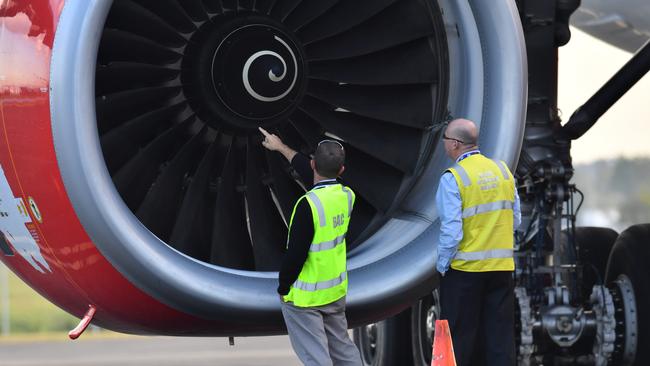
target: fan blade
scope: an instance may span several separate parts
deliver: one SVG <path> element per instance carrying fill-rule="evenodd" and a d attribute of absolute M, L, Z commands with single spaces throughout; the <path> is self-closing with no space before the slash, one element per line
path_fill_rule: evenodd
<path fill-rule="evenodd" d="M 162 66 L 140 63 L 120 62 L 117 62 L 106 65 L 98 65 L 96 73 L 96 95 L 104 95 L 123 91 L 161 84 L 175 79 L 180 74 L 179 70 L 174 69 Z"/>
<path fill-rule="evenodd" d="M 393 85 L 416 84 L 430 84 L 438 82 L 438 67 L 435 63 L 437 58 L 433 53 L 428 38 L 421 38 L 407 44 L 367 55 L 348 59 L 325 61 L 316 61 L 309 64 L 310 78 L 362 85 Z"/>
<path fill-rule="evenodd" d="M 123 0 L 114 2 L 109 15 L 107 19 L 105 28 L 116 29 L 122 30 L 142 36 L 154 41 L 159 44 L 169 47 L 182 47 L 186 41 L 178 32 L 163 19 L 154 13 L 138 4 L 127 0 Z"/>
<path fill-rule="evenodd" d="M 333 36 L 348 30 L 355 26 L 364 22 L 398 0 L 356 0 L 354 1 L 340 1 L 328 11 L 300 30 L 298 35 L 304 45 Z"/>
<path fill-rule="evenodd" d="M 182 55 L 148 39 L 131 33 L 113 29 L 105 29 L 103 33 L 99 49 L 98 56 L 98 64 L 107 64 L 111 62 L 120 61 L 136 62 L 163 65 L 170 64 L 179 61 Z"/>
<path fill-rule="evenodd" d="M 222 0 L 222 6 L 224 10 L 224 12 L 235 12 L 239 9 L 238 8 L 237 0 Z"/>
<path fill-rule="evenodd" d="M 359 56 L 386 49 L 420 38 L 434 34 L 435 29 L 432 20 L 427 9 L 420 0 L 406 0 L 397 2 L 366 22 L 348 31 L 322 41 L 306 46 L 307 59 L 312 60 L 322 60 L 347 58 Z"/>
<path fill-rule="evenodd" d="M 352 112 L 359 115 L 410 127 L 423 129 L 432 124 L 434 111 L 433 102 L 435 97 L 433 88 L 428 84 L 377 86 L 339 85 L 332 83 L 315 81 L 310 83 L 307 93 L 329 104 Z"/>
<path fill-rule="evenodd" d="M 345 170 L 342 176 L 342 180 L 355 191 L 356 195 L 362 197 L 377 210 L 383 213 L 388 212 L 400 186 L 403 175 L 401 172 L 369 156 L 363 152 L 351 146 L 346 146 L 346 155 Z M 351 222 L 354 222 L 356 216 L 353 216 Z M 355 210 L 353 214 L 356 215 Z"/>
<path fill-rule="evenodd" d="M 150 188 L 159 171 L 162 164 L 175 154 L 174 145 L 179 145 L 178 142 L 186 138 L 184 131 L 186 131 L 191 123 L 195 121 L 193 117 L 167 131 L 158 137 L 143 149 L 118 171 L 113 177 L 113 181 L 118 191 L 129 208 L 134 212 L 140 205 L 145 195 Z"/>
<path fill-rule="evenodd" d="M 340 0 L 319 0 L 317 1 L 307 1 L 302 3 L 291 12 L 284 22 L 287 27 L 295 31 L 308 24 L 326 12 L 335 5 Z"/>
<path fill-rule="evenodd" d="M 205 9 L 211 14 L 218 14 L 223 13 L 223 8 L 221 0 L 203 0 L 203 4 Z"/>
<path fill-rule="evenodd" d="M 209 261 L 212 226 L 212 209 L 211 205 L 210 180 L 214 171 L 220 171 L 215 169 L 215 162 L 223 164 L 230 144 L 230 138 L 224 144 L 223 134 L 219 136 L 210 146 L 200 163 L 193 177 L 185 195 L 171 233 L 169 241 L 170 245 L 182 252 L 204 261 Z"/>
<path fill-rule="evenodd" d="M 252 11 L 255 5 L 255 0 L 238 0 L 238 2 L 237 9 L 240 10 Z"/>
<path fill-rule="evenodd" d="M 282 212 L 286 224 L 289 224 L 293 208 L 296 202 L 305 192 L 292 177 L 289 171 L 288 163 L 284 163 L 284 157 L 276 152 L 266 152 L 266 153 L 267 160 L 272 178 L 272 190 L 274 193 Z"/>
<path fill-rule="evenodd" d="M 346 234 L 346 242 L 347 250 L 349 251 L 353 249 L 363 241 L 364 237 L 362 236 L 370 223 L 377 213 L 377 210 L 369 203 L 366 200 L 362 195 L 358 194 L 356 196 L 351 218 L 349 224 L 348 230 Z M 350 185 L 342 179 L 341 180 L 346 185 Z"/>
<path fill-rule="evenodd" d="M 256 0 L 255 3 L 255 11 L 261 14 L 266 14 L 268 15 L 273 7 L 274 7 L 276 0 Z"/>
<path fill-rule="evenodd" d="M 122 122 L 127 121 L 152 110 L 164 107 L 170 100 L 180 92 L 180 87 L 151 87 L 121 92 L 96 98 L 96 109 L 98 126 L 100 131 L 100 135 Z"/>
<path fill-rule="evenodd" d="M 314 99 L 307 96 L 300 107 L 304 112 L 319 122 L 328 131 L 341 138 L 349 144 L 385 163 L 403 172 L 409 173 L 413 171 L 418 160 L 422 139 L 420 130 L 397 126 L 392 124 L 355 115 L 351 113 L 336 112 Z"/>
<path fill-rule="evenodd" d="M 323 139 L 321 134 L 317 135 L 313 140 L 307 141 L 296 128 L 294 125 L 300 122 L 298 119 L 278 127 L 277 135 L 289 146 L 290 146 L 300 153 L 307 156 L 311 154 L 315 149 L 318 142 Z M 320 131 L 320 126 L 316 123 L 303 113 L 297 110 L 298 113 L 309 121 L 307 122 L 313 122 L 316 128 Z M 298 114 L 294 114 L 293 119 Z M 313 179 L 309 179 L 310 182 Z"/>
<path fill-rule="evenodd" d="M 178 152 L 157 178 L 138 209 L 135 214 L 145 226 L 158 237 L 164 240 L 168 239 L 180 205 L 182 201 L 182 194 L 185 177 L 192 171 L 194 163 L 197 157 L 201 152 L 202 141 L 208 128 L 204 126 L 201 131 L 192 137 Z"/>
<path fill-rule="evenodd" d="M 194 31 L 196 28 L 191 18 L 177 0 L 132 0 L 137 2 L 144 7 L 155 13 L 180 32 L 187 33 Z"/>
<path fill-rule="evenodd" d="M 178 2 L 185 10 L 185 11 L 190 17 L 193 21 L 198 22 L 202 22 L 207 20 L 208 18 L 207 14 L 208 12 L 204 6 L 202 0 L 183 0 Z"/>
<path fill-rule="evenodd" d="M 231 268 L 250 270 L 254 269 L 254 259 L 253 250 L 246 224 L 246 219 L 244 201 L 244 195 L 236 189 L 236 180 L 240 167 L 238 150 L 233 142 L 229 149 L 221 176 L 218 180 L 217 196 L 214 208 L 212 239 L 210 262 L 219 265 Z"/>
<path fill-rule="evenodd" d="M 303 1 L 301 0 L 277 0 L 270 12 L 270 16 L 278 21 L 283 22 L 288 15 Z"/>
<path fill-rule="evenodd" d="M 300 110 L 296 110 L 289 119 L 291 124 L 310 148 L 309 151 L 312 152 L 316 149 L 317 144 L 324 138 L 323 129 L 318 122 Z"/>
<path fill-rule="evenodd" d="M 287 146 L 290 146 L 297 151 L 302 152 L 308 147 L 304 140 L 294 127 L 289 123 L 278 125 L 276 133 Z"/>
<path fill-rule="evenodd" d="M 256 270 L 265 271 L 278 270 L 287 236 L 287 229 L 282 221 L 279 213 L 273 202 L 269 188 L 263 181 L 262 165 L 264 158 L 260 141 L 249 136 L 247 149 L 246 170 L 246 196 L 247 210 L 254 253 Z"/>
<path fill-rule="evenodd" d="M 290 146 L 294 147 L 298 151 L 307 157 L 315 150 L 317 143 L 311 145 L 305 142 L 293 125 L 288 125 L 278 127 L 278 136 Z M 303 191 L 310 188 L 313 184 L 313 172 L 301 172 L 294 170 L 291 164 L 288 169 L 291 177 L 301 188 Z M 305 118 L 309 118 L 307 115 Z"/>
<path fill-rule="evenodd" d="M 181 114 L 182 112 L 191 113 L 186 107 L 186 103 L 181 103 L 167 107 L 145 114 L 122 125 L 101 136 L 101 145 L 107 167 L 111 175 L 119 168 L 143 146 L 175 121 L 181 121 L 185 119 Z"/>

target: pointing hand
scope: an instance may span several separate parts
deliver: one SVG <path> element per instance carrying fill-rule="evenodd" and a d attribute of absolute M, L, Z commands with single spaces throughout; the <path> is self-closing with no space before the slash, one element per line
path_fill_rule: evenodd
<path fill-rule="evenodd" d="M 273 151 L 277 151 L 281 153 L 290 163 L 297 152 L 285 145 L 279 137 L 275 134 L 271 134 L 261 127 L 258 127 L 259 131 L 264 135 L 264 139 L 261 144 L 267 149 Z"/>
<path fill-rule="evenodd" d="M 269 150 L 274 151 L 280 151 L 285 145 L 279 137 L 275 134 L 271 134 L 261 127 L 258 127 L 259 131 L 263 134 L 265 138 L 262 142 L 262 145 Z"/>

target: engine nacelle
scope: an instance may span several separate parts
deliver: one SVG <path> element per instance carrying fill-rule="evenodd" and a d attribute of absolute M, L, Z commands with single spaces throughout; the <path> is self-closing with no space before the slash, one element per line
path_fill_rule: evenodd
<path fill-rule="evenodd" d="M 0 148 L 0 203 L 4 216 L 0 218 L 2 261 L 42 295 L 79 318 L 91 304 L 96 307 L 95 324 L 127 333 L 191 335 L 243 335 L 280 333 L 284 330 L 277 293 L 277 271 L 286 235 L 286 215 L 303 189 L 292 176 L 287 163 L 260 148 L 256 127 L 261 124 L 307 155 L 323 137 L 339 139 L 346 146 L 347 168 L 342 178 L 359 196 L 348 239 L 348 316 L 351 325 L 369 323 L 396 313 L 433 288 L 438 226 L 433 195 L 441 172 L 450 164 L 439 142 L 447 115 L 474 119 L 481 127 L 480 145 L 484 153 L 515 165 L 521 145 L 527 93 L 525 48 L 516 7 L 512 1 L 424 1 L 420 0 L 352 1 L 184 1 L 108 0 L 32 2 L 26 0 L 5 2 L 0 12 L 0 114 L 4 144 Z"/>

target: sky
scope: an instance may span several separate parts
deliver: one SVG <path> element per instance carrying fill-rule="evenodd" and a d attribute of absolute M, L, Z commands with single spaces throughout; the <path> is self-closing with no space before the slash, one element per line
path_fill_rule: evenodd
<path fill-rule="evenodd" d="M 650 157 L 650 74 L 647 74 L 611 108 L 601 118 L 586 134 L 572 144 L 572 153 L 574 164 L 586 163 L 597 160 L 621 157 Z M 573 112 L 586 101 L 618 70 L 631 58 L 632 54 L 610 45 L 577 29 L 572 27 L 572 40 L 565 46 L 560 48 L 559 55 L 558 106 L 561 111 L 563 123 L 567 122 Z"/>
<path fill-rule="evenodd" d="M 42 33 L 34 37 L 27 36 L 32 25 L 31 20 L 23 13 L 19 13 L 12 17 L 3 17 L 0 21 L 0 82 L 5 85 L 18 85 L 35 87 L 42 86 L 48 81 L 42 75 L 48 75 L 48 66 L 47 61 L 50 56 L 50 49 L 42 43 L 45 35 Z"/>

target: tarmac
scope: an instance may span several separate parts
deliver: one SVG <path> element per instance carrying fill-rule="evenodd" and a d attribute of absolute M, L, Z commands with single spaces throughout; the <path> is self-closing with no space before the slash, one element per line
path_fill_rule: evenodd
<path fill-rule="evenodd" d="M 235 338 L 235 346 L 230 346 L 227 338 L 150 337 L 136 336 L 125 336 L 114 338 L 98 338 L 90 337 L 86 340 L 83 336 L 77 341 L 66 340 L 16 341 L 0 339 L 0 365 L 6 366 L 179 366 L 189 365 L 194 366 L 220 365 L 237 366 L 255 366 L 272 365 L 297 366 L 302 365 L 293 353 L 287 336 Z"/>

